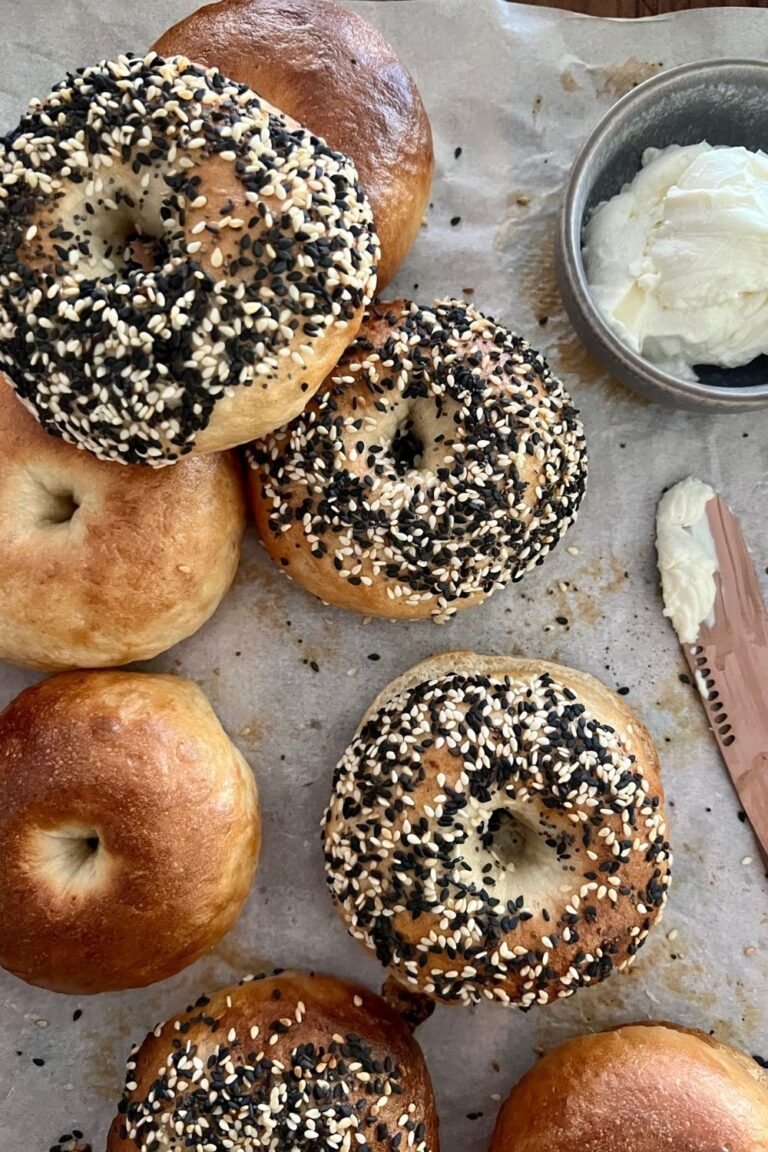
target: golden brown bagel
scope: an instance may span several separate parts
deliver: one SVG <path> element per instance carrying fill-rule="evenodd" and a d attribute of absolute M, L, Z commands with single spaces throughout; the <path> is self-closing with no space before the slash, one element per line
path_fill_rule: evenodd
<path fill-rule="evenodd" d="M 116 665 L 152 657 L 196 631 L 214 612 L 235 577 L 245 514 L 240 467 L 233 453 L 190 459 L 163 470 L 115 467 L 46 434 L 0 377 L 0 659 L 45 670 Z"/>
<path fill-rule="evenodd" d="M 334 1152 L 363 1146 L 370 1152 L 388 1152 L 399 1147 L 417 1152 L 440 1152 L 433 1091 L 421 1051 L 401 1018 L 382 1000 L 364 988 L 330 976 L 288 972 L 272 978 L 252 980 L 196 1001 L 196 1005 L 150 1033 L 129 1060 L 125 1093 L 108 1138 L 107 1152 L 135 1152 L 140 1148 L 168 1148 L 168 1123 L 177 1122 L 177 1136 L 187 1135 L 202 1119 L 211 1148 L 248 1152 L 257 1148 L 313 1149 L 317 1152 Z M 147 1103 L 150 1093 L 160 1106 Z"/>
<path fill-rule="evenodd" d="M 369 947 L 401 983 L 447 1003 L 471 1003 L 484 998 L 527 1008 L 560 999 L 629 965 L 662 912 L 669 882 L 670 857 L 658 760 L 650 735 L 622 699 L 588 674 L 543 661 L 453 652 L 424 661 L 386 687 L 367 712 L 337 768 L 325 823 L 326 879 L 349 932 Z"/>
<path fill-rule="evenodd" d="M 582 424 L 566 390 L 531 346 L 466 303 L 446 299 L 426 308 L 403 300 L 371 306 L 357 338 L 306 409 L 291 424 L 250 447 L 248 481 L 256 522 L 266 549 L 284 573 L 327 602 L 368 615 L 405 619 L 431 617 L 442 620 L 523 576 L 554 547 L 575 518 L 585 489 L 587 459 Z"/>
<path fill-rule="evenodd" d="M 185 455 L 224 450 L 262 435 L 297 415 L 354 336 L 375 288 L 378 242 L 353 163 L 242 85 L 177 55 L 166 60 L 151 52 L 145 57 L 120 57 L 72 74 L 26 114 L 15 131 L 0 143 L 0 361 L 16 389 L 46 429 L 107 460 L 160 467 Z M 87 147 L 81 140 L 88 122 Z"/>
<path fill-rule="evenodd" d="M 178 677 L 105 671 L 65 673 L 24 690 L 0 715 L 0 924 L 0 964 L 25 981 L 61 992 L 85 994 L 142 986 L 171 976 L 206 952 L 231 928 L 248 894 L 260 847 L 260 822 L 257 792 L 250 768 L 226 735 L 205 696 L 195 684 Z"/>
<path fill-rule="evenodd" d="M 377 280 L 380 291 L 389 283 L 414 242 L 427 207 L 434 163 L 430 124 L 417 87 L 387 41 L 367 21 L 330 0 L 224 0 L 203 7 L 178 23 L 159 39 L 154 48 L 163 55 L 182 53 L 242 82 L 353 160 L 370 203 L 382 248 Z"/>
<path fill-rule="evenodd" d="M 572 1039 L 546 1055 L 514 1088 L 500 1113 L 491 1144 L 491 1152 L 630 1152 L 762 1152 L 768 1147 L 768 1078 L 752 1059 L 700 1032 L 683 1029 L 667 1023 L 629 1025 L 616 1030 Z"/>

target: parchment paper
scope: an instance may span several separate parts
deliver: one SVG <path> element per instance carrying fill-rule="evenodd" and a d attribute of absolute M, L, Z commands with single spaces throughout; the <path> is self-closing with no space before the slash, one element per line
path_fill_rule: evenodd
<path fill-rule="evenodd" d="M 539 656 L 583 667 L 628 694 L 659 744 L 670 801 L 677 872 L 668 913 L 631 972 L 564 1002 L 526 1015 L 490 1005 L 476 1010 L 439 1008 L 420 1034 L 439 1094 L 444 1152 L 485 1150 L 500 1099 L 540 1052 L 573 1034 L 638 1018 L 671 1017 L 768 1057 L 768 887 L 749 828 L 738 819 L 738 805 L 693 691 L 679 680 L 684 668 L 672 631 L 661 616 L 652 543 L 655 503 L 664 486 L 692 472 L 715 484 L 735 507 L 763 572 L 767 564 L 768 415 L 697 417 L 645 404 L 603 376 L 580 347 L 560 310 L 551 269 L 553 220 L 566 172 L 585 133 L 618 96 L 659 69 L 711 55 L 766 56 L 768 12 L 749 8 L 685 13 L 643 21 L 603 21 L 492 0 L 362 0 L 348 4 L 382 28 L 409 64 L 423 91 L 436 135 L 437 168 L 428 222 L 395 287 L 421 300 L 465 290 L 479 306 L 536 341 L 568 382 L 584 414 L 591 454 L 590 489 L 578 524 L 555 554 L 535 575 L 447 625 L 370 623 L 318 603 L 275 571 L 249 532 L 237 586 L 204 631 L 149 666 L 175 670 L 200 682 L 257 774 L 265 817 L 264 856 L 246 911 L 216 952 L 176 978 L 146 990 L 80 1001 L 31 988 L 0 974 L 0 1148 L 5 1152 L 39 1152 L 75 1126 L 100 1150 L 121 1089 L 123 1062 L 132 1041 L 199 993 L 266 966 L 307 965 L 381 984 L 381 970 L 347 934 L 334 915 L 324 884 L 318 828 L 335 762 L 372 696 L 394 676 L 432 652 L 461 647 Z M 196 0 L 0 0 L 4 47 L 0 123 L 10 127 L 31 95 L 41 95 L 69 69 L 127 49 L 144 50 L 164 28 L 193 8 Z M 0 705 L 11 699 L 34 675 L 1 667 Z"/>

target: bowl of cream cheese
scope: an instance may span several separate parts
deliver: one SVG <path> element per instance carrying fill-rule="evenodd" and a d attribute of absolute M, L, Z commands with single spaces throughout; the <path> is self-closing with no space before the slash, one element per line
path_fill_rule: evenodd
<path fill-rule="evenodd" d="M 717 411 L 742 411 L 768 405 L 768 62 L 729 59 L 704 61 L 669 70 L 643 83 L 615 104 L 586 140 L 571 171 L 559 220 L 557 243 L 558 280 L 564 306 L 583 344 L 614 377 L 650 399 L 684 408 Z"/>

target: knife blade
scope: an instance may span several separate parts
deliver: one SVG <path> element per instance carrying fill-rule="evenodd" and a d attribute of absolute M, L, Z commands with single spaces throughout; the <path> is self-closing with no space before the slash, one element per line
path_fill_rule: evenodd
<path fill-rule="evenodd" d="M 710 583 L 710 592 L 703 605 L 710 608 L 697 625 L 677 629 L 682 649 L 707 714 L 711 728 L 743 808 L 761 846 L 764 857 L 768 854 L 768 617 L 755 566 L 738 523 L 727 503 L 712 489 L 708 489 L 696 521 L 683 527 L 696 541 L 698 551 L 698 574 L 704 579 L 699 589 L 698 612 L 702 611 L 701 593 Z M 664 501 L 675 494 L 674 488 L 660 503 L 657 544 L 666 602 L 670 568 L 664 571 L 662 510 Z M 713 560 L 712 568 L 701 559 L 709 554 Z"/>

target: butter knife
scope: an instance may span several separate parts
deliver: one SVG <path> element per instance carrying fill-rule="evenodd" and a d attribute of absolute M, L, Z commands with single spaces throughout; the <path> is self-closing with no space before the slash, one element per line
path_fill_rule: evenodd
<path fill-rule="evenodd" d="M 666 615 L 671 618 L 721 752 L 743 808 L 766 857 L 768 853 L 768 618 L 755 567 L 738 523 L 726 502 L 709 486 L 690 477 L 665 493 L 660 502 L 657 517 L 657 548 Z"/>

